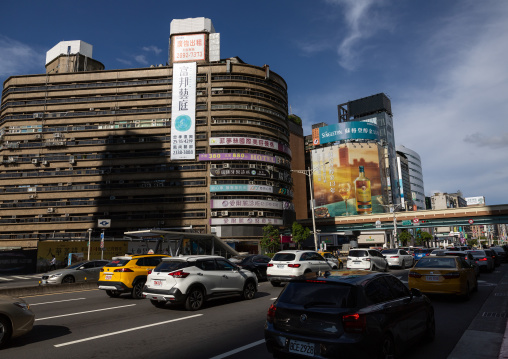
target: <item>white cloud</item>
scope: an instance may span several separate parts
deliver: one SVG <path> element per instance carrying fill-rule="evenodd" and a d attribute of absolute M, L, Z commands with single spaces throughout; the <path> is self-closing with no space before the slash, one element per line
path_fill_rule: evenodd
<path fill-rule="evenodd" d="M 159 48 L 153 45 L 151 46 L 146 46 L 142 48 L 142 50 L 148 52 L 152 52 L 156 54 L 157 55 L 162 52 L 162 49 Z"/>
<path fill-rule="evenodd" d="M 148 60 L 147 60 L 145 55 L 137 55 L 135 56 L 134 57 L 135 61 L 139 63 L 144 65 L 148 64 Z"/>
<path fill-rule="evenodd" d="M 38 53 L 36 50 L 28 45 L 1 35 L 0 36 L 0 77 L 6 77 L 16 75 L 25 74 L 33 71 L 40 72 L 44 69 L 43 65 L 45 62 L 45 54 Z"/>

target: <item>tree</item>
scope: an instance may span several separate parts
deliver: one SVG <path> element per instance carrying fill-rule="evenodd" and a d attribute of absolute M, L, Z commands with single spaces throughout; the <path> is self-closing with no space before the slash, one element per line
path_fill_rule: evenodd
<path fill-rule="evenodd" d="M 301 249 L 301 245 L 309 236 L 311 231 L 308 227 L 304 227 L 300 224 L 297 222 L 293 222 L 292 229 L 292 239 L 296 244 L 298 249 Z"/>
<path fill-rule="evenodd" d="M 264 249 L 271 253 L 275 253 L 280 245 L 280 234 L 278 229 L 269 224 L 263 228 L 263 235 L 260 242 L 260 246 Z"/>
<path fill-rule="evenodd" d="M 401 245 L 406 246 L 408 241 L 409 241 L 412 239 L 412 235 L 406 230 L 404 229 L 399 233 L 398 238 L 398 240 L 403 244 Z"/>
<path fill-rule="evenodd" d="M 430 233 L 423 231 L 421 233 L 421 240 L 425 242 L 427 245 L 427 247 L 430 247 L 430 243 L 433 239 L 433 237 Z"/>
<path fill-rule="evenodd" d="M 290 120 L 298 125 L 302 125 L 302 121 L 300 117 L 296 115 L 292 114 L 288 116 L 288 120 Z"/>

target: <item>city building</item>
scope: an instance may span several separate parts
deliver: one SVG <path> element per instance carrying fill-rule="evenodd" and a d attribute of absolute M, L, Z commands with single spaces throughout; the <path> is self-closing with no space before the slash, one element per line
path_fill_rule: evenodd
<path fill-rule="evenodd" d="M 408 160 L 405 154 L 401 152 L 397 151 L 397 158 L 398 180 L 398 184 L 400 192 L 401 200 L 401 208 L 407 210 L 413 210 L 413 202 L 411 196 L 411 185 L 410 180 Z"/>
<path fill-rule="evenodd" d="M 414 151 L 402 145 L 397 145 L 396 148 L 397 151 L 402 153 L 407 156 L 408 162 L 410 179 L 411 187 L 411 198 L 416 206 L 418 210 L 425 210 L 426 208 L 424 185 L 423 177 L 423 173 L 420 156 Z"/>
<path fill-rule="evenodd" d="M 462 244 L 466 243 L 466 239 L 472 232 L 470 226 L 450 227 L 447 226 L 443 227 L 436 227 L 434 230 L 434 234 L 436 238 L 442 241 L 451 243 L 458 242 Z M 456 193 L 434 193 L 431 197 L 432 210 L 439 210 L 451 208 L 467 207 L 467 203 L 460 191 Z"/>
<path fill-rule="evenodd" d="M 285 80 L 267 65 L 257 66 L 245 63 L 238 57 L 220 59 L 220 37 L 208 18 L 172 20 L 168 65 L 154 65 L 144 68 L 108 70 L 92 56 L 92 46 L 82 41 L 63 41 L 48 52 L 45 74 L 13 76 L 4 81 L 0 114 L 0 247 L 37 247 L 37 242 L 50 239 L 71 240 L 89 239 L 89 228 L 94 239 L 103 234 L 107 240 L 122 238 L 125 232 L 148 228 L 192 231 L 198 233 L 213 233 L 241 251 L 257 251 L 263 225 L 290 226 L 295 217 L 293 194 L 295 190 L 306 191 L 300 179 L 293 181 L 291 170 L 303 166 L 299 161 L 292 164 L 292 158 L 303 157 L 303 132 L 296 124 L 288 122 L 287 86 Z"/>

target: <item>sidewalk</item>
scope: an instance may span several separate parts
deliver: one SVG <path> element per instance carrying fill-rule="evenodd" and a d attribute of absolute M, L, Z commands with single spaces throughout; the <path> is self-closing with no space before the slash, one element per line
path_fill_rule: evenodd
<path fill-rule="evenodd" d="M 508 359 L 508 273 L 504 274 L 499 283 L 493 290 L 472 322 L 448 357 L 448 359 L 462 359 L 466 358 L 485 359 Z"/>

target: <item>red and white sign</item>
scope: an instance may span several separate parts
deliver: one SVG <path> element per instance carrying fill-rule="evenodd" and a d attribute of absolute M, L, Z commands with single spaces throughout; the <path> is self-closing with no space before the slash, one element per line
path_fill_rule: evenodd
<path fill-rule="evenodd" d="M 196 34 L 192 35 L 179 35 L 173 37 L 173 62 L 179 62 L 196 61 L 205 60 L 205 34 Z"/>
<path fill-rule="evenodd" d="M 474 220 L 473 219 L 469 219 L 468 222 L 469 224 L 473 224 L 474 222 Z"/>
<path fill-rule="evenodd" d="M 413 223 L 419 223 L 419 219 L 418 218 L 414 218 L 413 221 Z"/>

